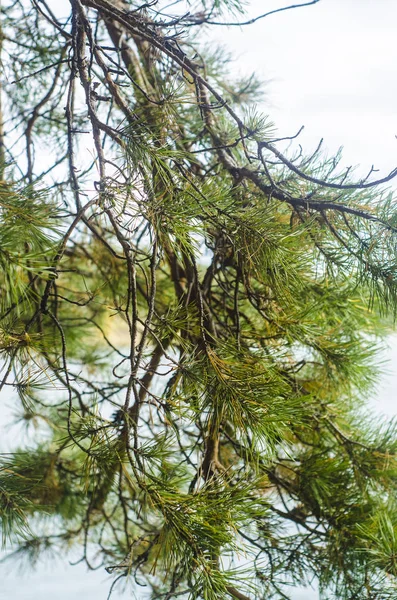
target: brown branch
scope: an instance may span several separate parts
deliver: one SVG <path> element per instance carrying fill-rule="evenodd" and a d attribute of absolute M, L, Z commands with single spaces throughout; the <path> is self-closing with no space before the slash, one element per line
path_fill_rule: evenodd
<path fill-rule="evenodd" d="M 250 598 L 238 590 L 233 586 L 227 586 L 226 589 L 227 591 L 230 595 L 238 600 L 251 600 Z"/>
<path fill-rule="evenodd" d="M 289 10 L 294 9 L 300 8 L 312 5 L 317 3 L 321 0 L 312 0 L 302 4 L 297 4 L 291 5 L 270 11 L 253 18 L 246 21 L 240 22 L 224 22 L 212 21 L 204 17 L 200 19 L 194 20 L 194 16 L 190 19 L 193 23 L 187 25 L 197 25 L 206 24 L 220 26 L 240 26 L 240 27 L 252 24 L 273 14 Z"/>

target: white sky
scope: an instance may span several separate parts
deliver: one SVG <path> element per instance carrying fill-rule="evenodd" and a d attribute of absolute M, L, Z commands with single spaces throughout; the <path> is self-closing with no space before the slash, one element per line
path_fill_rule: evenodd
<path fill-rule="evenodd" d="M 397 165 L 397 45 L 396 40 L 397 0 L 321 0 L 318 4 L 297 10 L 286 11 L 257 22 L 241 31 L 237 27 L 226 31 L 218 28 L 213 37 L 223 43 L 238 56 L 238 60 L 230 65 L 231 72 L 240 70 L 246 73 L 255 70 L 264 80 L 270 80 L 262 108 L 276 124 L 281 135 L 292 135 L 304 124 L 306 128 L 299 141 L 309 152 L 323 136 L 325 146 L 333 153 L 343 144 L 346 164 L 360 164 L 363 172 L 367 172 L 373 163 L 384 174 Z M 72 596 L 86 600 L 106 600 L 108 590 L 107 577 L 103 572 L 86 573 L 84 567 L 44 567 L 33 574 L 25 573 L 23 579 L 15 570 L 9 574 L 10 565 L 0 567 L 0 600 L 31 600 L 69 600 Z M 387 356 L 389 375 L 384 377 L 377 398 L 372 398 L 371 403 L 377 410 L 392 415 L 397 414 L 396 394 L 397 386 L 397 335 Z M 254 16 L 288 4 L 279 0 L 250 0 L 250 14 Z M 317 598 L 317 594 L 297 591 L 293 600 L 309 600 Z M 143 594 L 136 599 L 143 600 Z"/>
<path fill-rule="evenodd" d="M 397 47 L 395 33 L 397 18 L 397 1 L 389 0 L 321 0 L 318 4 L 272 15 L 242 30 L 231 28 L 220 37 L 238 54 L 241 67 L 248 71 L 254 70 L 266 80 L 270 80 L 264 105 L 282 134 L 291 135 L 305 124 L 305 130 L 300 141 L 308 148 L 317 144 L 322 136 L 326 145 L 333 152 L 343 144 L 347 164 L 362 164 L 366 172 L 373 163 L 384 171 L 390 171 L 397 163 Z M 277 0 L 250 0 L 251 14 L 256 15 L 287 4 Z"/>

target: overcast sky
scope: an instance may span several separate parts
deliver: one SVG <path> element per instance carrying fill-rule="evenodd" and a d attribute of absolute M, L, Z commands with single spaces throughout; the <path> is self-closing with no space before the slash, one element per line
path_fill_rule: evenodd
<path fill-rule="evenodd" d="M 364 173 L 374 164 L 384 174 L 397 165 L 397 45 L 396 40 L 397 0 L 321 0 L 318 4 L 297 10 L 286 11 L 269 17 L 241 30 L 237 28 L 216 31 L 213 37 L 226 45 L 237 56 L 237 60 L 230 64 L 231 73 L 240 71 L 247 73 L 254 70 L 268 83 L 261 108 L 276 124 L 281 135 L 290 135 L 305 125 L 300 141 L 309 152 L 323 137 L 325 145 L 331 153 L 344 146 L 345 164 L 358 164 Z M 8 575 L 9 567 L 0 566 L 0 600 L 69 600 L 72 596 L 83 600 L 106 600 L 108 589 L 107 576 L 102 572 L 86 574 L 84 567 L 44 567 L 33 573 L 25 573 L 23 578 L 14 571 Z M 395 399 L 397 387 L 397 336 L 386 356 L 389 360 L 388 375 L 384 377 L 377 396 L 369 399 L 372 406 L 388 415 L 397 414 Z M 250 13 L 252 17 L 287 4 L 280 0 L 250 0 Z M 297 592 L 293 600 L 307 600 L 318 597 L 307 592 Z M 143 600 L 143 594 L 135 598 Z"/>
<path fill-rule="evenodd" d="M 229 47 L 234 47 L 243 68 L 247 70 L 255 69 L 265 80 L 270 80 L 264 105 L 283 134 L 290 134 L 305 125 L 302 140 L 305 146 L 317 143 L 322 136 L 328 148 L 334 151 L 343 144 L 347 163 L 360 163 L 368 170 L 373 163 L 384 170 L 391 170 L 397 163 L 397 49 L 395 34 L 395 25 L 397 21 L 397 2 L 390 0 L 322 0 L 317 4 L 272 15 L 242 30 L 231 28 L 221 36 Z M 281 0 L 252 0 L 250 4 L 253 15 L 282 6 Z"/>

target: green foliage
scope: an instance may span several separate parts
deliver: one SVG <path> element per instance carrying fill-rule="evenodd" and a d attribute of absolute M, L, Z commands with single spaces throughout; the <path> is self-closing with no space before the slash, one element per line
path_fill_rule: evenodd
<path fill-rule="evenodd" d="M 55 240 L 58 235 L 57 208 L 51 202 L 46 199 L 46 190 L 35 191 L 29 187 L 19 189 L 11 184 L 4 182 L 0 182 L 0 266 L 4 279 L 0 308 L 2 312 L 14 303 L 18 306 L 22 298 L 32 296 L 31 282 L 33 277 L 39 274 L 43 280 L 51 267 L 48 261 L 49 256 L 55 249 Z"/>
<path fill-rule="evenodd" d="M 78 548 L 89 568 L 102 567 L 115 576 L 110 595 L 122 577 L 130 579 L 133 590 L 145 581 L 154 599 L 183 597 L 192 600 L 288 598 L 295 586 L 318 582 L 322 598 L 387 600 L 396 597 L 397 459 L 397 424 L 384 424 L 364 411 L 382 367 L 378 353 L 395 317 L 397 305 L 396 196 L 374 179 L 354 180 L 354 169 L 343 170 L 340 153 L 330 159 L 318 150 L 310 156 L 293 150 L 287 155 L 270 119 L 255 106 L 262 89 L 254 76 L 230 81 L 230 57 L 222 50 L 200 46 L 194 32 L 214 21 L 242 18 L 243 1 L 187 2 L 189 12 L 166 2 L 81 2 L 51 11 L 46 5 L 8 3 L 4 9 L 2 63 L 8 76 L 4 87 L 6 166 L 0 184 L 0 391 L 11 392 L 18 422 L 24 424 L 29 445 L 0 458 L 0 518 L 3 544 L 12 544 L 11 556 L 35 564 L 41 554 L 65 555 L 71 547 Z"/>

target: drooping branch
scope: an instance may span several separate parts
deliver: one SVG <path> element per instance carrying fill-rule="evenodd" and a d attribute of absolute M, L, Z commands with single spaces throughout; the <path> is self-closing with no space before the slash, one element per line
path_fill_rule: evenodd
<path fill-rule="evenodd" d="M 228 22 L 212 20 L 210 15 L 206 16 L 193 15 L 185 17 L 184 20 L 188 21 L 188 25 L 200 25 L 204 24 L 231 27 L 236 26 L 241 27 L 253 24 L 271 15 L 290 10 L 301 8 L 315 4 L 316 4 L 321 0 L 311 0 L 311 1 L 299 4 L 294 4 L 286 6 L 261 14 L 260 15 L 245 21 L 232 21 Z"/>

